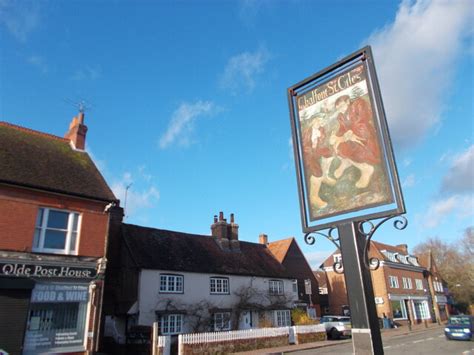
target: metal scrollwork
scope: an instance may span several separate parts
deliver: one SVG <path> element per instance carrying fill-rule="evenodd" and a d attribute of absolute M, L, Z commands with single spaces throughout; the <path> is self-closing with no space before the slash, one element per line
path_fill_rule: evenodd
<path fill-rule="evenodd" d="M 343 274 L 344 272 L 343 263 L 341 258 L 340 260 L 335 262 L 333 265 L 333 270 L 338 274 Z"/>
<path fill-rule="evenodd" d="M 337 227 L 333 227 L 329 229 L 328 234 L 325 234 L 321 232 L 310 232 L 305 234 L 304 239 L 307 245 L 314 245 L 316 240 L 315 236 L 313 235 L 319 236 L 317 235 L 322 236 L 329 240 L 330 241 L 339 249 L 340 249 L 339 240 L 339 236 L 334 235 L 335 230 L 337 233 Z"/>
<path fill-rule="evenodd" d="M 375 223 L 369 220 L 361 221 L 358 225 L 358 232 L 366 238 L 364 250 L 364 254 L 363 261 L 366 268 L 370 270 L 375 270 L 379 268 L 380 264 L 380 260 L 375 257 L 370 258 L 368 257 L 370 246 L 371 239 L 378 228 L 386 222 L 390 220 L 396 218 L 393 222 L 394 227 L 399 230 L 402 230 L 406 228 L 408 224 L 408 220 L 403 216 L 398 215 L 387 217 Z M 365 233 L 364 224 L 370 226 L 369 230 Z"/>

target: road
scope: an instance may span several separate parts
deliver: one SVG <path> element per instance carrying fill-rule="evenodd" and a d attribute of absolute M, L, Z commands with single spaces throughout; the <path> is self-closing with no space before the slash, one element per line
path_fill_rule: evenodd
<path fill-rule="evenodd" d="M 443 355 L 474 355 L 474 342 L 464 341 L 449 341 L 445 338 L 442 327 L 436 329 L 429 329 L 425 331 L 404 335 L 388 336 L 384 333 L 383 337 L 384 349 L 384 354 L 389 355 L 396 355 L 400 354 L 407 355 L 412 355 L 425 354 L 434 355 L 438 354 Z M 313 349 L 291 352 L 285 354 L 298 355 L 326 355 L 324 354 L 353 355 L 352 343 L 345 343 L 317 349 Z"/>

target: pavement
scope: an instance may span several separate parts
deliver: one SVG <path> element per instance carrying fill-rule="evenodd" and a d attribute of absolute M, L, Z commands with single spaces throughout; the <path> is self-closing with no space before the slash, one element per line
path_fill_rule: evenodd
<path fill-rule="evenodd" d="M 288 354 L 292 352 L 304 350 L 314 349 L 333 346 L 345 343 L 353 342 L 351 338 L 347 339 L 335 340 L 328 340 L 302 344 L 297 344 L 279 347 L 254 350 L 246 352 L 239 352 L 234 354 L 245 355 L 265 354 L 267 355 Z M 413 325 L 411 331 L 408 326 L 402 326 L 397 328 L 385 329 L 381 329 L 382 336 L 383 338 L 390 337 L 401 336 L 418 332 L 426 331 L 427 329 L 444 328 L 444 324 L 430 323 L 426 324 L 421 324 Z"/>

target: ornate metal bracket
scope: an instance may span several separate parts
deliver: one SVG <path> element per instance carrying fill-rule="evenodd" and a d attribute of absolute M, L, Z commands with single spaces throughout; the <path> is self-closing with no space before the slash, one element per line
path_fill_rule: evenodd
<path fill-rule="evenodd" d="M 334 233 L 337 232 L 337 227 L 331 227 L 327 234 L 320 232 L 310 232 L 305 234 L 304 239 L 307 245 L 314 245 L 316 240 L 316 236 L 320 236 L 324 237 L 331 242 L 336 246 L 336 248 L 340 250 L 340 242 L 339 235 L 335 235 Z M 336 273 L 341 274 L 343 273 L 343 268 L 342 259 L 340 259 L 333 264 L 333 268 Z"/>
<path fill-rule="evenodd" d="M 362 221 L 358 223 L 358 231 L 361 235 L 365 237 L 365 244 L 363 257 L 363 261 L 366 268 L 370 270 L 377 270 L 380 265 L 380 260 L 375 257 L 369 258 L 369 254 L 370 246 L 371 239 L 378 228 L 386 222 L 392 219 L 396 219 L 393 222 L 394 227 L 399 230 L 402 230 L 406 228 L 408 224 L 408 220 L 403 216 L 399 215 L 395 215 L 384 218 L 376 223 L 369 220 Z M 365 232 L 364 228 L 365 224 L 369 226 L 369 231 Z"/>

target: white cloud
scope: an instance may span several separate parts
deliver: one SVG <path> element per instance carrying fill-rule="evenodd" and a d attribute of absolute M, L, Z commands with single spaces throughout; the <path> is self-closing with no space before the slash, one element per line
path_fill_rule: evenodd
<path fill-rule="evenodd" d="M 317 251 L 315 252 L 305 253 L 305 256 L 312 269 L 313 270 L 317 270 L 322 263 L 331 255 L 332 251 Z"/>
<path fill-rule="evenodd" d="M 0 25 L 5 27 L 11 35 L 21 42 L 26 42 L 29 35 L 31 33 L 37 28 L 41 20 L 40 13 L 40 2 L 24 0 L 20 1 L 0 0 Z"/>
<path fill-rule="evenodd" d="M 415 185 L 416 181 L 415 176 L 414 174 L 409 174 L 402 183 L 402 187 L 406 188 L 413 187 Z"/>
<path fill-rule="evenodd" d="M 228 62 L 220 79 L 220 86 L 224 89 L 230 89 L 234 94 L 238 91 L 246 91 L 251 92 L 255 87 L 259 74 L 263 73 L 265 65 L 268 61 L 270 57 L 268 51 L 264 47 L 254 52 L 245 52 L 231 57 Z"/>
<path fill-rule="evenodd" d="M 86 66 L 77 70 L 76 71 L 72 76 L 71 79 L 76 81 L 89 80 L 95 80 L 101 77 L 102 75 L 102 71 L 101 66 L 97 65 L 95 66 Z"/>
<path fill-rule="evenodd" d="M 208 116 L 218 113 L 221 109 L 211 102 L 207 101 L 198 101 L 194 103 L 183 103 L 174 111 L 166 132 L 161 137 L 159 141 L 159 145 L 161 149 L 167 148 L 170 145 L 175 142 L 182 146 L 189 146 L 192 142 L 192 134 L 194 130 L 195 122 L 199 117 Z"/>
<path fill-rule="evenodd" d="M 441 188 L 443 192 L 448 192 L 461 193 L 474 191 L 474 145 L 471 145 L 468 149 L 459 155 L 455 156 L 452 161 L 451 167 L 447 174 L 444 176 Z"/>
<path fill-rule="evenodd" d="M 469 195 L 465 196 L 459 195 L 454 195 L 447 198 L 435 201 L 424 216 L 422 223 L 425 228 L 435 228 L 447 218 L 452 218 L 453 215 L 459 219 L 470 218 L 474 215 L 474 195 Z"/>
<path fill-rule="evenodd" d="M 28 63 L 39 69 L 43 74 L 46 74 L 48 71 L 48 67 L 43 57 L 35 55 L 33 55 L 27 59 Z"/>
<path fill-rule="evenodd" d="M 388 26 L 372 34 L 368 40 L 373 47 L 376 65 L 380 80 L 382 93 L 392 135 L 395 142 L 405 147 L 415 144 L 431 129 L 439 125 L 444 104 L 453 76 L 453 68 L 456 61 L 462 55 L 470 55 L 468 45 L 463 42 L 464 36 L 472 36 L 469 26 L 473 18 L 472 3 L 468 1 L 433 1 L 420 0 L 416 1 L 402 1 L 394 22 Z"/>
<path fill-rule="evenodd" d="M 160 195 L 159 191 L 156 186 L 150 183 L 144 183 L 140 177 L 140 173 L 138 173 L 138 177 L 136 177 L 130 172 L 125 172 L 120 181 L 115 181 L 111 186 L 111 188 L 117 198 L 119 198 L 122 206 L 127 210 L 125 210 L 126 218 L 140 212 L 140 210 L 147 208 L 152 208 L 159 201 Z"/>

